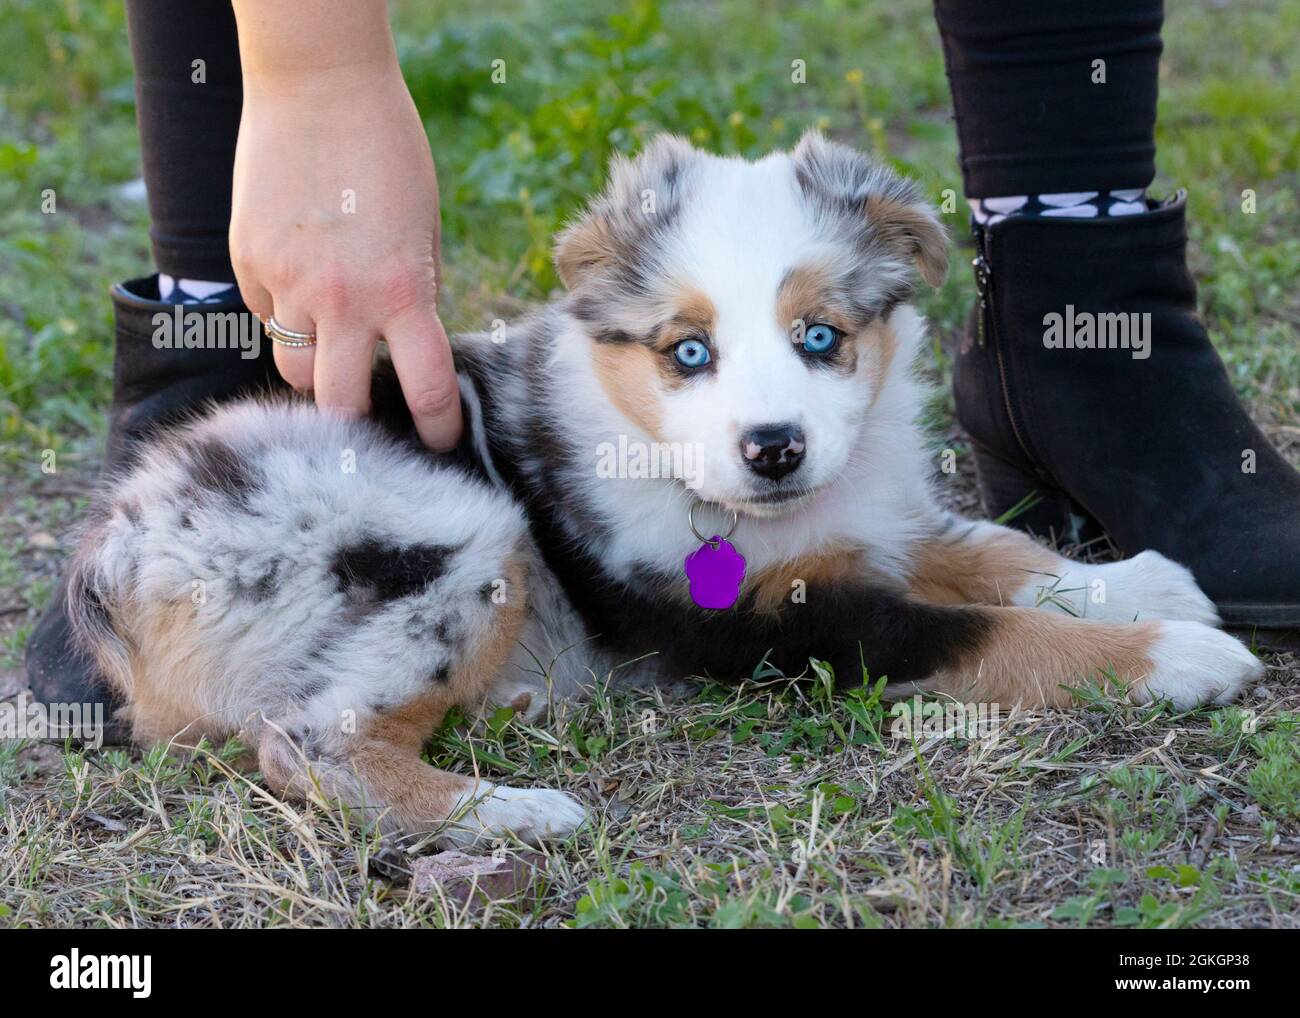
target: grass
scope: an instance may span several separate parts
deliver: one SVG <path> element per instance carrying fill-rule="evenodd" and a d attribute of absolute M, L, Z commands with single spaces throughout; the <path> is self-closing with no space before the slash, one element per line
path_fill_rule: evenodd
<path fill-rule="evenodd" d="M 400 868 L 427 848 L 420 844 L 386 845 L 363 823 L 329 809 L 283 804 L 229 766 L 237 747 L 208 750 L 191 759 L 116 751 L 82 754 L 45 746 L 23 764 L 9 747 L 0 756 L 0 917 L 12 925 L 255 925 L 672 927 L 1083 926 L 1294 925 L 1300 886 L 1296 870 L 1295 783 L 1300 774 L 1293 743 L 1300 693 L 1295 688 L 1252 703 L 1177 716 L 1164 707 L 1119 706 L 1098 696 L 1070 713 L 1013 712 L 992 732 L 977 738 L 899 738 L 872 689 L 832 699 L 813 686 L 774 679 L 740 690 L 710 686 L 674 700 L 653 694 L 600 698 L 533 728 L 505 712 L 475 729 L 450 722 L 429 747 L 433 761 L 465 768 L 471 759 L 490 776 L 566 788 L 600 809 L 593 828 L 550 850 L 545 887 L 474 911 L 434 895 L 412 895 L 381 861 L 396 857 Z M 39 769 L 36 779 L 15 780 L 25 766 Z"/>
<path fill-rule="evenodd" d="M 428 845 L 387 845 L 353 816 L 280 802 L 229 766 L 236 747 L 214 747 L 193 758 L 0 742 L 0 925 L 1009 926 L 1296 926 L 1300 893 L 1300 666 L 1286 654 L 1268 657 L 1269 677 L 1244 705 L 1172 715 L 1167 708 L 1122 706 L 1086 689 L 1076 712 L 1014 712 L 989 736 L 898 738 L 872 686 L 833 698 L 819 679 L 600 697 L 533 727 L 503 713 L 476 727 L 450 722 L 429 747 L 433 761 L 514 782 L 568 788 L 599 812 L 592 829 L 552 850 L 540 889 L 480 910 L 409 891 L 400 874 Z M 600 181 L 608 156 L 668 129 L 716 150 L 751 154 L 789 143 L 815 123 L 917 176 L 934 200 L 960 188 L 940 51 L 927 2 L 626 1 L 608 5 L 510 0 L 401 5 L 395 15 L 403 66 L 427 123 L 442 182 L 449 322 L 477 328 L 500 302 L 541 300 L 557 285 L 548 257 L 550 234 Z M 0 406 L 0 696 L 12 696 L 27 632 L 51 594 L 62 556 L 61 535 L 82 509 L 102 440 L 111 369 L 109 283 L 148 271 L 147 218 L 127 187 L 140 172 L 121 3 L 10 0 L 0 34 Z M 1239 390 L 1283 452 L 1300 459 L 1300 208 L 1297 204 L 1300 8 L 1273 0 L 1229 5 L 1189 2 L 1170 7 L 1162 72 L 1157 192 L 1188 186 L 1200 304 Z M 935 329 L 933 378 L 947 371 L 941 340 L 961 326 L 973 289 L 960 270 L 925 304 Z M 969 466 L 945 396 L 932 409 L 939 435 L 960 454 L 948 499 L 970 510 Z M 805 61 L 807 84 L 791 82 L 793 60 Z M 506 83 L 488 81 L 496 59 L 505 60 Z M 960 204 L 948 225 L 961 238 Z"/>

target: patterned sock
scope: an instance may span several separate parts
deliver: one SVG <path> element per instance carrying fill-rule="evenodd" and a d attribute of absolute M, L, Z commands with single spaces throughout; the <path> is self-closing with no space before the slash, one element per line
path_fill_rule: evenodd
<path fill-rule="evenodd" d="M 219 304 L 239 301 L 239 291 L 236 283 L 227 281 L 213 281 L 178 278 L 159 272 L 158 279 L 159 297 L 161 302 L 173 304 Z"/>
<path fill-rule="evenodd" d="M 1101 218 L 1141 214 L 1148 211 L 1145 187 L 1128 189 L 1012 196 L 968 200 L 975 220 L 978 224 L 993 224 L 1011 215 L 1025 215 L 1042 217 Z"/>

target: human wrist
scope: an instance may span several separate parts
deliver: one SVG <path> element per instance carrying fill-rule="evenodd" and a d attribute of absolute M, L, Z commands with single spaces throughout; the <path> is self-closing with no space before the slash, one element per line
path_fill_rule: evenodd
<path fill-rule="evenodd" d="M 359 62 L 336 65 L 329 67 L 245 70 L 243 77 L 245 100 L 255 102 L 265 99 L 304 99 L 352 101 L 388 93 L 407 90 L 395 57 L 392 61 Z"/>
<path fill-rule="evenodd" d="M 341 93 L 355 89 L 362 91 L 402 81 L 384 0 L 234 0 L 245 94 L 266 94 Z"/>

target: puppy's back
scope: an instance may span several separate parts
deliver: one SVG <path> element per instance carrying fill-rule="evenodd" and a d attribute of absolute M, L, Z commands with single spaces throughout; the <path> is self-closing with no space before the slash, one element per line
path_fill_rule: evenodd
<path fill-rule="evenodd" d="M 124 698 L 138 741 L 231 734 L 255 713 L 304 730 L 339 728 L 408 702 L 441 684 L 454 683 L 468 657 L 498 638 L 502 608 L 526 592 L 506 589 L 529 555 L 524 519 L 508 497 L 439 458 L 393 439 L 371 422 L 329 419 L 304 402 L 251 400 L 222 407 L 172 433 L 157 435 L 130 471 L 105 483 L 77 545 L 68 596 L 74 632 Z"/>

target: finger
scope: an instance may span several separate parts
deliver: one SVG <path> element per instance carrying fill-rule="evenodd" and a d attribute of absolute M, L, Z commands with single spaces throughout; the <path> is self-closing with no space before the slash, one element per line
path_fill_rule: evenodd
<path fill-rule="evenodd" d="M 351 417 L 367 415 L 370 405 L 370 382 L 374 347 L 378 337 L 344 326 L 327 323 L 317 326 L 318 346 L 314 369 L 314 394 L 316 403 L 319 408 Z"/>
<path fill-rule="evenodd" d="M 316 346 L 287 346 L 273 340 L 273 358 L 278 371 L 288 384 L 299 391 L 309 391 L 313 388 Z M 274 315 L 276 323 L 286 329 L 298 332 L 310 333 L 316 331 L 311 315 L 284 301 L 275 304 Z"/>
<path fill-rule="evenodd" d="M 444 329 L 432 305 L 413 309 L 391 320 L 385 328 L 384 333 L 403 393 L 422 441 L 431 448 L 442 450 L 453 448 L 459 440 L 463 428 L 458 387 L 449 343 Z"/>
<path fill-rule="evenodd" d="M 260 318 L 264 318 L 273 312 L 274 302 L 269 292 L 259 284 L 250 278 L 247 283 L 240 281 L 237 276 L 237 283 L 241 298 L 248 309 Z"/>

